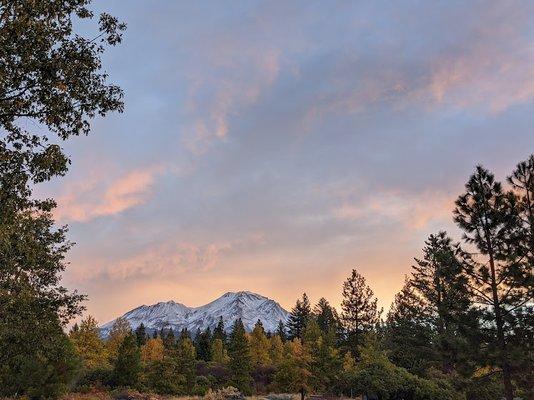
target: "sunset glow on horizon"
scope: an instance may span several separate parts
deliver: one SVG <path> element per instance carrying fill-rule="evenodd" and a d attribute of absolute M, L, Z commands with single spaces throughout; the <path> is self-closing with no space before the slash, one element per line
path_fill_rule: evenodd
<path fill-rule="evenodd" d="M 73 161 L 67 176 L 37 186 L 37 196 L 53 196 L 58 201 L 57 223 L 70 225 L 69 238 L 76 243 L 69 256 L 70 267 L 63 273 L 65 286 L 87 294 L 86 310 L 102 324 L 139 305 L 172 300 L 191 306 L 202 305 L 229 291 L 249 290 L 273 299 L 289 310 L 304 290 L 314 304 L 323 296 L 339 309 L 342 284 L 354 267 L 364 276 L 384 309 L 388 308 L 429 234 L 445 229 L 458 241 L 461 235 L 451 219 L 455 201 L 476 164 L 483 164 L 501 180 L 534 151 L 534 44 L 533 3 L 485 2 L 337 2 L 163 2 L 121 1 L 96 1 L 94 5 L 129 23 L 123 43 L 102 59 L 111 79 L 125 90 L 125 112 L 95 120 L 91 134 L 61 143 Z"/>

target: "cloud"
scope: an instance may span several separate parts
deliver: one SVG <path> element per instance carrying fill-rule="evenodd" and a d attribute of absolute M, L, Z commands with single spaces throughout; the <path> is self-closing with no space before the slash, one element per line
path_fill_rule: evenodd
<path fill-rule="evenodd" d="M 255 46 L 253 42 L 243 40 L 239 37 L 232 35 L 228 37 L 214 38 L 193 51 L 197 55 L 194 66 L 188 76 L 189 87 L 186 114 L 193 122 L 183 140 L 185 146 L 195 154 L 203 154 L 214 142 L 226 140 L 230 130 L 230 118 L 239 115 L 243 110 L 257 102 L 262 92 L 276 80 L 279 72 L 279 52 L 274 48 L 261 49 Z M 204 65 L 199 71 L 198 65 Z"/>
<path fill-rule="evenodd" d="M 335 218 L 343 220 L 357 220 L 370 219 L 374 221 L 382 222 L 385 219 L 401 222 L 407 229 L 414 230 L 418 230 L 426 228 L 433 221 L 441 221 L 449 219 L 452 212 L 454 199 L 448 194 L 435 191 L 426 191 L 422 193 L 412 193 L 400 190 L 385 190 L 356 201 L 345 200 L 332 209 L 332 214 Z"/>
<path fill-rule="evenodd" d="M 162 173 L 163 169 L 157 166 L 144 169 L 133 170 L 117 178 L 109 180 L 104 176 L 95 176 L 81 183 L 75 184 L 68 189 L 65 194 L 60 194 L 57 199 L 58 206 L 54 217 L 63 222 L 86 222 L 99 217 L 115 215 L 134 207 L 145 203 L 151 198 L 151 191 L 156 175 Z"/>
<path fill-rule="evenodd" d="M 75 271 L 71 271 L 71 279 L 78 282 L 103 279 L 115 281 L 120 280 L 154 277 L 160 280 L 172 277 L 181 276 L 185 272 L 192 273 L 207 272 L 216 267 L 223 256 L 239 251 L 246 247 L 263 245 L 265 241 L 264 234 L 254 233 L 242 238 L 225 241 L 218 241 L 202 244 L 176 240 L 167 240 L 161 243 L 154 243 L 149 245 L 133 254 L 118 260 L 91 260 L 91 266 L 78 265 Z"/>

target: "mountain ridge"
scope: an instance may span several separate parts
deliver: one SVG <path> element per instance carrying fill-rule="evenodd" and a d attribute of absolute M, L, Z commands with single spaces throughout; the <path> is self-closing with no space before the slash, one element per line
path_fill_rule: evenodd
<path fill-rule="evenodd" d="M 258 319 L 262 322 L 266 331 L 274 332 L 277 328 L 280 321 L 286 323 L 289 316 L 288 312 L 277 302 L 265 296 L 248 291 L 239 291 L 237 292 L 228 292 L 208 303 L 197 307 L 189 307 L 173 300 L 163 301 L 150 305 L 143 304 L 121 315 L 130 323 L 132 329 L 136 329 L 142 322 L 149 331 L 172 328 L 176 332 L 185 328 L 194 334 L 198 329 L 203 330 L 207 328 L 213 329 L 217 324 L 221 316 L 225 325 L 225 329 L 229 330 L 235 321 L 240 317 L 246 330 L 251 331 Z M 107 336 L 116 318 L 102 325 L 100 329 L 103 336 Z"/>

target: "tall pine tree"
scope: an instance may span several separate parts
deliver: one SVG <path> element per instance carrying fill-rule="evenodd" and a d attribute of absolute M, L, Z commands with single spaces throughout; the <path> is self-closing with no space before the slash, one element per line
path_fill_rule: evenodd
<path fill-rule="evenodd" d="M 357 354 L 358 345 L 362 345 L 363 335 L 373 329 L 379 320 L 379 313 L 377 307 L 377 300 L 373 292 L 367 284 L 365 278 L 353 269 L 349 278 L 344 282 L 343 287 L 342 315 L 341 315 L 346 337 L 346 344 L 348 348 L 353 354 Z"/>
<path fill-rule="evenodd" d="M 516 248 L 515 226 L 517 219 L 509 198 L 503 191 L 501 184 L 497 182 L 492 173 L 478 165 L 476 171 L 465 185 L 466 191 L 457 199 L 454 214 L 455 223 L 464 231 L 464 240 L 467 245 L 475 248 L 471 251 L 467 250 L 462 253 L 464 266 L 470 278 L 470 286 L 484 316 L 489 335 L 489 349 L 493 351 L 498 361 L 498 365 L 501 369 L 506 399 L 513 399 L 513 386 L 511 376 L 511 362 L 507 341 L 514 324 L 512 312 L 528 301 L 529 291 L 525 286 L 525 271 L 518 259 Z"/>
<path fill-rule="evenodd" d="M 241 319 L 237 319 L 234 324 L 230 336 L 229 341 L 228 354 L 230 358 L 229 364 L 229 368 L 231 372 L 230 384 L 246 394 L 252 394 L 252 388 L 251 383 L 252 379 L 250 373 L 252 368 L 251 364 L 250 349 L 244 326 Z"/>
<path fill-rule="evenodd" d="M 302 299 L 298 299 L 295 306 L 291 311 L 289 318 L 287 322 L 287 334 L 289 339 L 301 338 L 307 323 L 310 317 L 311 313 L 311 306 L 308 297 L 305 292 L 302 296 Z"/>

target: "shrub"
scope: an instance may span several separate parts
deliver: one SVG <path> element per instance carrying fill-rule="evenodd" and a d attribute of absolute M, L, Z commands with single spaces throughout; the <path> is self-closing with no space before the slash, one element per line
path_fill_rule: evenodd
<path fill-rule="evenodd" d="M 214 391 L 210 389 L 207 392 L 205 396 L 204 395 L 204 400 L 243 400 L 246 398 L 237 388 L 230 386 Z"/>

